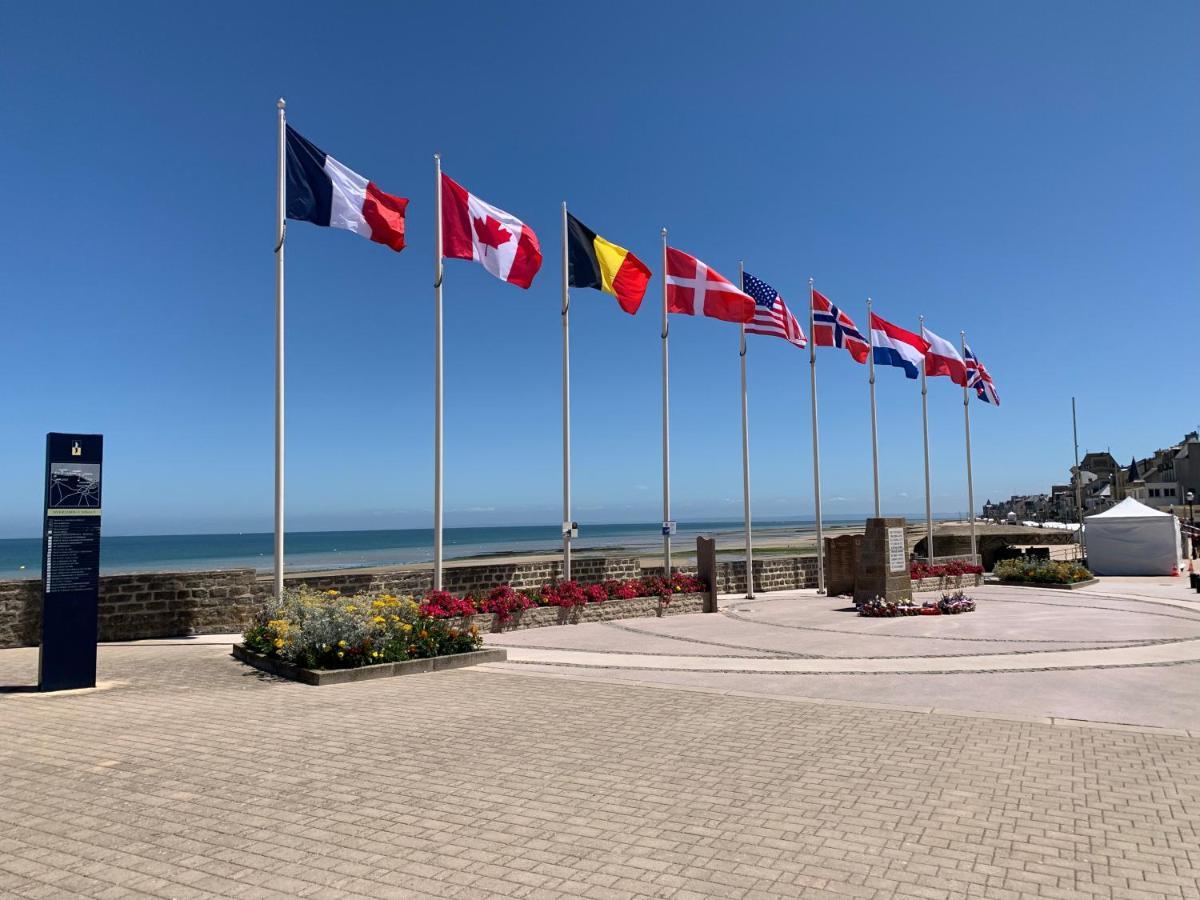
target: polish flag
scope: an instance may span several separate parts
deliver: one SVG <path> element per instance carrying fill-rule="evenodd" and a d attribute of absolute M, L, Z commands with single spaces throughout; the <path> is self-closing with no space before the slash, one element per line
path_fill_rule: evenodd
<path fill-rule="evenodd" d="M 443 174 L 442 192 L 443 257 L 476 260 L 497 278 L 528 289 L 543 261 L 537 236 L 532 229 L 510 214 L 483 201 Z"/>
<path fill-rule="evenodd" d="M 922 326 L 922 337 L 929 343 L 930 348 L 925 355 L 926 376 L 948 376 L 955 384 L 965 387 L 967 383 L 967 372 L 965 362 L 952 344 Z"/>
<path fill-rule="evenodd" d="M 667 247 L 667 290 L 668 312 L 695 316 L 698 310 L 706 316 L 737 323 L 750 323 L 754 318 L 756 305 L 754 299 L 738 289 L 729 281 L 702 262 L 686 253 Z"/>
<path fill-rule="evenodd" d="M 399 251 L 405 247 L 405 214 L 408 200 L 385 193 L 372 182 L 347 167 L 315 146 L 288 125 L 286 129 L 286 217 L 293 220 L 308 221 L 320 226 L 342 228 Z"/>

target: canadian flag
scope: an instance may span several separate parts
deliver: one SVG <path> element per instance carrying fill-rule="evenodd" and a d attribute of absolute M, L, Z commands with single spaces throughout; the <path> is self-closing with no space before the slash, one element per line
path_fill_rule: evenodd
<path fill-rule="evenodd" d="M 706 264 L 684 252 L 667 247 L 667 312 L 694 315 L 699 311 L 706 316 L 737 323 L 749 323 L 754 319 L 755 301 Z"/>
<path fill-rule="evenodd" d="M 528 289 L 542 262 L 542 256 L 536 235 L 532 229 L 510 214 L 483 201 L 443 174 L 442 189 L 443 257 L 478 261 L 490 272 L 500 279 Z"/>

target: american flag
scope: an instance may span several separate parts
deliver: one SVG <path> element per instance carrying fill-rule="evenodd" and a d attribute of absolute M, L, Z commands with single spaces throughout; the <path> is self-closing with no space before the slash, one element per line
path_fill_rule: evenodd
<path fill-rule="evenodd" d="M 968 382 L 966 387 L 975 389 L 978 397 L 985 402 L 996 406 L 1000 405 L 999 397 L 991 377 L 984 366 L 973 353 L 969 347 L 964 344 L 966 369 Z"/>
<path fill-rule="evenodd" d="M 859 364 L 865 364 L 870 354 L 870 345 L 849 316 L 816 290 L 812 291 L 813 339 L 816 346 L 845 348 Z"/>
<path fill-rule="evenodd" d="M 743 273 L 743 291 L 755 300 L 754 318 L 744 326 L 747 333 L 781 337 L 796 346 L 802 348 L 807 346 L 807 339 L 794 315 L 790 311 L 783 299 L 773 287 L 760 279 L 748 273 Z"/>

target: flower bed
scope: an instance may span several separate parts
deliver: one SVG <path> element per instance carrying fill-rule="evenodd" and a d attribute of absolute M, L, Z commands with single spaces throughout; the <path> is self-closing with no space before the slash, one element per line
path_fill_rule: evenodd
<path fill-rule="evenodd" d="M 931 565 L 924 562 L 916 561 L 910 564 L 910 576 L 913 581 L 919 581 L 931 578 L 960 578 L 964 575 L 975 575 L 982 574 L 984 568 L 980 565 L 969 563 L 964 560 L 952 560 L 948 563 Z"/>
<path fill-rule="evenodd" d="M 303 587 L 271 602 L 258 621 L 243 634 L 243 645 L 248 651 L 302 668 L 320 670 L 345 669 L 478 651 L 481 641 L 477 625 L 462 627 L 430 612 L 412 600 L 387 594 L 362 594 L 347 598 L 335 591 L 317 592 Z"/>
<path fill-rule="evenodd" d="M 283 598 L 270 604 L 244 635 L 238 659 L 287 677 L 299 677 L 296 672 L 327 672 L 335 670 L 392 667 L 383 675 L 430 669 L 417 666 L 397 667 L 415 660 L 439 660 L 449 656 L 480 653 L 481 632 L 663 614 L 668 611 L 701 612 L 703 583 L 694 577 L 677 573 L 670 581 L 656 577 L 582 585 L 573 581 L 550 582 L 537 589 L 517 591 L 507 584 L 494 588 L 482 597 L 457 597 L 445 591 L 432 591 L 419 601 L 387 594 L 369 593 L 345 597 L 335 590 L 319 592 L 306 588 L 285 592 Z"/>
<path fill-rule="evenodd" d="M 910 602 L 895 603 L 879 597 L 866 601 L 859 606 L 858 615 L 868 617 L 891 617 L 925 615 L 950 615 L 976 611 L 976 602 L 960 591 L 953 594 L 944 594 L 939 601 L 927 601 L 919 606 Z"/>
<path fill-rule="evenodd" d="M 540 588 L 517 590 L 506 584 L 494 588 L 480 598 L 469 594 L 459 598 L 445 591 L 430 591 L 419 605 L 419 613 L 438 619 L 462 618 L 479 614 L 493 615 L 502 623 L 519 616 L 523 611 L 541 607 L 568 609 L 617 600 L 632 600 L 638 598 L 656 598 L 665 606 L 678 595 L 699 593 L 706 589 L 702 581 L 692 576 L 676 573 L 670 581 L 661 577 L 651 577 L 584 585 L 572 580 L 543 584 Z"/>
<path fill-rule="evenodd" d="M 992 573 L 1003 582 L 1014 583 L 1024 583 L 1062 586 L 1094 581 L 1094 575 L 1083 566 L 1073 562 L 1014 559 L 997 561 Z"/>

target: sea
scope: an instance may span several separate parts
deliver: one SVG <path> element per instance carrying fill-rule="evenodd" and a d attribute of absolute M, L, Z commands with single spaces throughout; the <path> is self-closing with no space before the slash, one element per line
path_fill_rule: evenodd
<path fill-rule="evenodd" d="M 101 570 L 104 574 L 249 568 L 268 572 L 272 566 L 273 535 L 269 533 L 103 536 L 101 544 Z M 416 529 L 289 532 L 286 536 L 285 569 L 298 572 L 432 562 L 432 529 Z M 526 525 L 446 528 L 443 533 L 443 552 L 446 559 L 513 555 L 555 551 L 562 546 L 559 526 Z M 572 544 L 574 551 L 653 553 L 662 543 L 661 523 L 588 524 Z M 0 579 L 40 578 L 41 538 L 0 539 Z M 742 533 L 740 520 L 679 522 L 676 540 L 679 547 L 693 546 L 697 534 L 733 539 Z M 754 528 L 756 542 L 799 537 L 816 530 L 814 519 L 756 521 Z M 827 525 L 861 523 L 861 518 L 825 521 Z"/>

